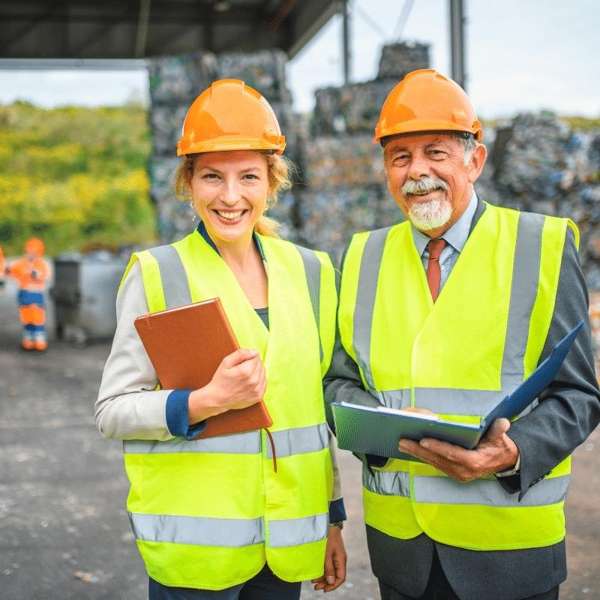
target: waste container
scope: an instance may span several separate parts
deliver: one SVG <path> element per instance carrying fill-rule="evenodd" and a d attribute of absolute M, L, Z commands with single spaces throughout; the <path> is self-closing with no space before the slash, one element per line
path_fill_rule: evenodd
<path fill-rule="evenodd" d="M 126 265 L 126 260 L 108 252 L 103 251 L 84 255 L 75 254 L 58 256 L 55 260 L 55 279 L 51 294 L 54 301 L 56 316 L 56 334 L 58 338 L 83 345 L 92 340 L 108 339 L 113 336 L 116 326 L 115 300 L 118 286 Z"/>

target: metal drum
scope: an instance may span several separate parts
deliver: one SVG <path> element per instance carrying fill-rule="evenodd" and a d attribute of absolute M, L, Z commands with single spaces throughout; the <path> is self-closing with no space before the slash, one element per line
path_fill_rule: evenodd
<path fill-rule="evenodd" d="M 113 336 L 116 326 L 115 302 L 118 286 L 126 265 L 126 260 L 105 251 L 84 255 L 62 255 L 55 259 L 55 281 L 51 293 L 54 302 L 56 315 L 56 334 L 58 338 L 82 345 L 92 340 L 108 339 Z"/>

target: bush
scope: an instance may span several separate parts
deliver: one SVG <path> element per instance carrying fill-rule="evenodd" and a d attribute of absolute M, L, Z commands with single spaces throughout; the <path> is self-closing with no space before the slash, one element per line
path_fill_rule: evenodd
<path fill-rule="evenodd" d="M 46 110 L 21 101 L 0 108 L 0 243 L 7 254 L 19 254 L 26 239 L 32 235 L 43 237 L 49 254 L 53 255 L 66 250 L 78 250 L 98 246 L 116 249 L 120 246 L 152 243 L 156 236 L 155 210 L 150 200 L 148 176 L 145 169 L 150 146 L 146 112 L 143 107 L 134 105 L 112 108 L 94 108 L 66 107 Z"/>

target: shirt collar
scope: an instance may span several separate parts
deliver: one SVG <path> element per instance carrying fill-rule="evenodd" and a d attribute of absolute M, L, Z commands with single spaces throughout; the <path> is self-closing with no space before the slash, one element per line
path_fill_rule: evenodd
<path fill-rule="evenodd" d="M 442 238 L 458 252 L 461 252 L 468 238 L 471 225 L 477 206 L 478 199 L 474 191 L 466 209 L 457 221 L 443 234 Z M 414 243 L 419 255 L 422 256 L 431 238 L 424 234 L 411 224 Z"/>
<path fill-rule="evenodd" d="M 217 254 L 220 254 L 218 249 L 216 245 L 210 236 L 203 221 L 199 221 L 197 228 L 198 233 L 201 235 L 206 242 L 208 244 L 214 249 Z M 253 232 L 253 240 L 256 247 L 260 255 L 263 262 L 266 261 L 266 258 L 259 238 L 255 232 Z"/>

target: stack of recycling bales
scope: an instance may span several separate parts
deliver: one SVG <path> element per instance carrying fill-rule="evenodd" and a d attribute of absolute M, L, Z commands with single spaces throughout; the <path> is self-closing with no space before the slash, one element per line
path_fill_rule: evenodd
<path fill-rule="evenodd" d="M 600 289 L 600 187 L 598 179 L 600 163 L 595 163 L 595 135 L 588 133 L 576 132 L 552 113 L 542 112 L 534 114 L 519 114 L 506 125 L 497 129 L 491 159 L 495 192 L 501 204 L 524 210 L 572 218 L 578 224 L 581 234 L 580 254 L 589 288 Z"/>
<path fill-rule="evenodd" d="M 335 259 L 339 259 L 353 232 L 389 225 L 401 219 L 401 215 L 385 188 L 381 147 L 372 143 L 373 131 L 382 105 L 391 88 L 407 73 L 415 69 L 429 67 L 429 45 L 413 43 L 397 43 L 383 46 L 377 79 L 371 81 L 338 87 L 330 87 L 317 90 L 309 140 L 304 150 L 304 170 L 307 187 L 301 194 L 300 217 L 300 239 L 309 246 L 316 247 L 329 251 Z"/>
<path fill-rule="evenodd" d="M 161 237 L 165 242 L 179 237 L 192 228 L 193 214 L 188 204 L 175 198 L 172 179 L 178 160 L 175 156 L 175 147 L 186 110 L 198 93 L 217 78 L 240 78 L 260 91 L 273 106 L 288 142 L 285 154 L 300 166 L 300 182 L 295 185 L 293 193 L 286 193 L 269 213 L 282 223 L 282 236 L 312 247 L 328 250 L 337 261 L 353 232 L 391 225 L 402 217 L 385 186 L 381 148 L 372 142 L 373 130 L 382 104 L 389 90 L 410 70 L 429 67 L 429 47 L 424 44 L 399 43 L 383 46 L 377 79 L 371 81 L 317 90 L 314 114 L 306 119 L 292 113 L 291 96 L 286 84 L 285 55 L 279 51 L 264 51 L 253 54 L 230 53 L 217 56 L 205 53 L 154 59 L 150 65 L 151 120 L 153 135 L 153 154 L 150 161 L 152 196 L 157 206 Z M 581 257 L 589 288 L 600 291 L 600 132 L 577 132 L 549 112 L 534 114 L 522 114 L 504 123 L 484 126 L 484 140 L 490 155 L 484 171 L 474 187 L 480 198 L 499 205 L 574 218 L 582 232 Z"/>
<path fill-rule="evenodd" d="M 173 185 L 173 177 L 178 164 L 176 156 L 176 145 L 187 109 L 198 94 L 216 79 L 227 78 L 241 79 L 261 92 L 272 105 L 288 140 L 287 154 L 293 155 L 296 150 L 294 136 L 287 132 L 292 129 L 291 95 L 287 87 L 285 69 L 286 55 L 278 49 L 251 54 L 229 53 L 220 55 L 204 52 L 152 59 L 149 65 L 149 81 L 151 102 L 150 119 L 153 142 L 153 152 L 150 159 L 151 195 L 157 207 L 160 239 L 166 242 L 179 238 L 193 227 L 194 215 L 188 203 L 176 198 Z M 286 222 L 290 221 L 289 213 L 294 207 L 294 198 L 288 195 L 273 210 L 273 216 Z M 283 230 L 288 235 L 294 235 L 292 230 Z"/>
<path fill-rule="evenodd" d="M 312 125 L 312 133 L 321 136 L 341 134 L 346 133 L 351 134 L 367 132 L 372 133 L 381 107 L 387 95 L 394 85 L 409 72 L 416 69 L 429 67 L 429 45 L 416 43 L 396 43 L 383 46 L 377 76 L 375 80 L 338 87 L 330 87 L 318 89 L 315 94 L 315 106 Z"/>

